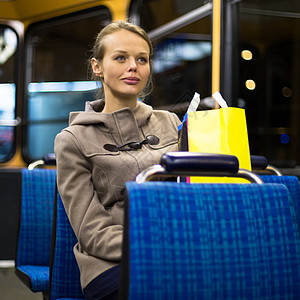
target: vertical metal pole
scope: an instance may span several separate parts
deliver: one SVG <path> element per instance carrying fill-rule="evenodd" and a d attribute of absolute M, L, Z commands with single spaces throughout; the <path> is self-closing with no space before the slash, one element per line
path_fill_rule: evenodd
<path fill-rule="evenodd" d="M 212 93 L 217 92 L 215 91 L 220 91 L 220 58 L 221 36 L 221 16 L 222 0 L 213 0 L 213 10 L 212 31 Z M 218 104 L 216 104 L 216 108 L 218 108 Z"/>

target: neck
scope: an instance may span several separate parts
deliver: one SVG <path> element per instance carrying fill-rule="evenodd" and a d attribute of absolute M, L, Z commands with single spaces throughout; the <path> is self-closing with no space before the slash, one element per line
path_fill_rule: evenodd
<path fill-rule="evenodd" d="M 105 104 L 104 108 L 102 112 L 105 113 L 112 113 L 123 108 L 129 108 L 134 109 L 137 104 L 137 99 L 135 98 L 122 99 L 118 98 L 113 98 L 115 99 L 105 97 Z"/>

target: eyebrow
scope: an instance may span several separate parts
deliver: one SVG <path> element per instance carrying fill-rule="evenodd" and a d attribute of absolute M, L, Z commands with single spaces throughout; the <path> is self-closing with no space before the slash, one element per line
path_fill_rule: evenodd
<path fill-rule="evenodd" d="M 124 54 L 128 53 L 128 51 L 117 49 L 112 52 L 114 53 L 119 52 L 120 53 L 124 53 Z M 148 55 L 148 53 L 146 52 L 141 52 L 137 54 L 141 55 Z"/>

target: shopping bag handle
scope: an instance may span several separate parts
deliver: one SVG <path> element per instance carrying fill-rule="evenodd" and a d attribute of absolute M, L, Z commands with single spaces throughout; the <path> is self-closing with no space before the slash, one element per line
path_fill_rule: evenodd
<path fill-rule="evenodd" d="M 200 103 L 200 94 L 196 92 L 195 92 L 193 97 L 187 110 L 187 115 L 189 112 L 193 112 L 197 111 L 197 109 Z M 225 100 L 219 92 L 217 91 L 212 95 L 212 99 L 214 99 L 216 103 L 215 108 L 224 108 L 228 107 L 228 106 Z"/>
<path fill-rule="evenodd" d="M 215 92 L 212 96 L 212 98 L 216 101 L 219 106 L 219 107 L 224 108 L 228 107 L 228 106 L 225 100 L 221 95 L 219 92 Z"/>
<path fill-rule="evenodd" d="M 159 165 L 155 165 L 146 169 L 136 176 L 136 182 L 140 183 L 151 180 L 153 178 L 158 176 L 163 177 L 169 177 L 180 176 L 185 177 L 189 176 L 236 177 L 243 178 L 252 183 L 263 183 L 260 177 L 250 171 L 243 169 L 239 169 L 238 157 L 232 155 L 190 152 L 184 151 L 179 151 L 177 152 L 169 152 L 163 155 Z"/>

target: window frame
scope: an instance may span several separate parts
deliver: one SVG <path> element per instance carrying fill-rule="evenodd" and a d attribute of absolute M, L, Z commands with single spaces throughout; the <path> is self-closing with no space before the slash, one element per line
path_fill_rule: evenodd
<path fill-rule="evenodd" d="M 17 39 L 17 43 L 16 50 L 14 54 L 14 58 L 13 75 L 12 79 L 15 85 L 14 113 L 14 118 L 10 119 L 0 119 L 0 127 L 13 127 L 13 139 L 11 151 L 7 155 L 4 159 L 0 159 L 0 164 L 5 163 L 12 159 L 16 152 L 17 144 L 17 127 L 21 125 L 21 119 L 19 116 L 19 112 L 18 97 L 19 91 L 20 65 L 21 57 L 20 57 L 22 41 L 23 41 L 23 26 L 21 22 L 15 21 L 7 21 L 1 20 L 0 27 L 3 28 L 8 28 L 12 30 L 15 34 Z"/>
<path fill-rule="evenodd" d="M 25 69 L 23 89 L 24 100 L 23 111 L 22 141 L 22 145 L 21 150 L 23 159 L 26 163 L 30 163 L 34 160 L 31 156 L 29 151 L 28 134 L 28 130 L 30 123 L 28 116 L 28 109 L 29 101 L 28 86 L 31 81 L 32 68 L 33 62 L 32 47 L 30 44 L 30 40 L 32 36 L 51 28 L 61 25 L 67 24 L 73 22 L 83 20 L 87 18 L 96 17 L 103 18 L 103 22 L 111 22 L 112 18 L 111 12 L 109 8 L 104 5 L 99 6 L 80 11 L 56 17 L 46 20 L 30 24 L 27 29 L 25 35 L 24 43 L 25 61 Z M 66 120 L 68 120 L 68 116 L 66 116 Z"/>

